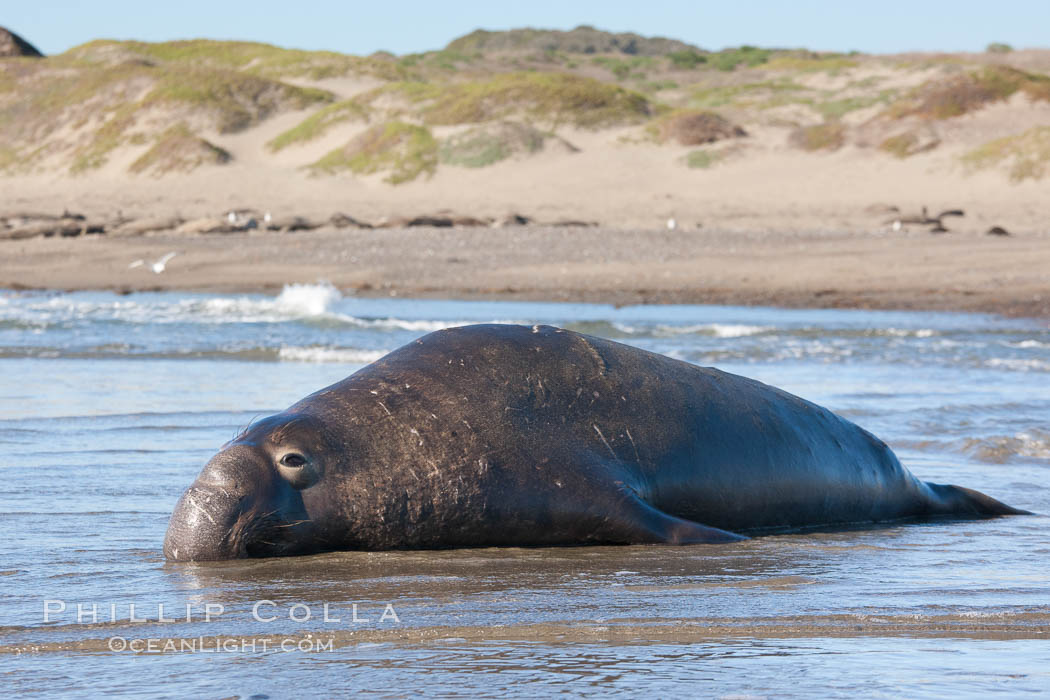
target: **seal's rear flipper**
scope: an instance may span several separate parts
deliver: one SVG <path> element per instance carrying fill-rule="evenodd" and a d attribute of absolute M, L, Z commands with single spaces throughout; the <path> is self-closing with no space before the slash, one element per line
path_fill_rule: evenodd
<path fill-rule="evenodd" d="M 618 517 L 610 518 L 606 521 L 602 537 L 609 537 L 608 541 L 613 541 L 631 544 L 643 544 L 647 543 L 680 545 L 685 544 L 722 543 L 745 540 L 750 538 L 734 533 L 670 515 L 650 505 L 632 493 L 622 503 L 623 509 Z"/>
<path fill-rule="evenodd" d="M 1032 515 L 1030 511 L 1014 508 L 980 492 L 972 489 L 953 485 L 927 483 L 927 485 L 938 498 L 944 510 L 937 512 L 964 517 L 991 517 L 1007 515 Z"/>

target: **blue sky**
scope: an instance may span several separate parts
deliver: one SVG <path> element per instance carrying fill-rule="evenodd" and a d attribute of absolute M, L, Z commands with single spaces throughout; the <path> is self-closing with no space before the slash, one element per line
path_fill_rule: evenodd
<path fill-rule="evenodd" d="M 56 53 L 94 38 L 131 38 L 150 41 L 199 37 L 261 41 L 291 47 L 365 54 L 381 49 L 404 53 L 440 48 L 450 40 L 477 28 L 502 29 L 528 26 L 567 29 L 583 23 L 610 30 L 678 38 L 711 50 L 741 44 L 879 53 L 912 50 L 982 50 L 990 41 L 1004 41 L 1016 47 L 1050 46 L 1050 0 L 870 0 L 861 3 L 854 0 L 704 0 L 562 1 L 542 0 L 514 3 L 486 0 L 376 1 L 299 0 L 240 2 L 189 0 L 147 3 L 140 0 L 37 0 L 25 2 L 9 1 L 0 6 L 0 25 L 17 32 L 46 53 Z"/>

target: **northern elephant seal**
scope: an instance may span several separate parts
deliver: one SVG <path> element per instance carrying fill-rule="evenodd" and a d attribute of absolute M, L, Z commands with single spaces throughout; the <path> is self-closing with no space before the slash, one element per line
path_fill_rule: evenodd
<path fill-rule="evenodd" d="M 687 363 L 622 344 L 548 326 L 476 325 L 433 332 L 391 353 L 340 382 L 310 395 L 281 413 L 254 423 L 213 457 L 175 507 L 163 546 L 166 557 L 178 561 L 300 554 L 328 550 L 607 543 L 709 543 L 742 539 L 740 534 L 940 516 L 981 517 L 1021 512 L 970 489 L 921 482 L 904 468 L 883 441 L 828 410 L 758 381 Z"/>

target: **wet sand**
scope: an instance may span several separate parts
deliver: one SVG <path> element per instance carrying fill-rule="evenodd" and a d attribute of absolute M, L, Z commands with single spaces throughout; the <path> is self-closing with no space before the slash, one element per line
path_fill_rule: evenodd
<path fill-rule="evenodd" d="M 614 303 L 691 303 L 801 307 L 976 311 L 1050 318 L 1050 233 L 1027 233 L 1003 238 L 972 233 L 931 234 L 924 232 L 746 232 L 709 229 L 669 230 L 531 226 L 506 228 L 424 228 L 195 235 L 157 235 L 134 238 L 96 236 L 0 241 L 0 287 L 27 288 L 273 292 L 290 283 L 330 282 L 347 294 L 462 299 L 518 299 Z M 177 254 L 158 275 L 149 264 L 171 251 Z M 147 264 L 128 268 L 137 259 Z"/>
<path fill-rule="evenodd" d="M 321 643 L 335 649 L 361 644 L 430 644 L 453 641 L 466 644 L 484 642 L 525 642 L 551 644 L 597 643 L 622 644 L 691 644 L 732 639 L 838 639 L 898 637 L 919 639 L 1016 640 L 1044 640 L 1050 616 L 1044 612 L 1020 612 L 986 616 L 959 614 L 916 615 L 876 614 L 788 615 L 766 618 L 706 618 L 614 619 L 599 624 L 563 621 L 534 624 L 479 626 L 398 627 L 393 629 L 325 629 L 283 637 L 277 634 L 168 636 L 163 628 L 136 632 L 152 640 L 153 652 L 189 651 L 204 652 L 229 648 L 275 646 L 285 639 Z M 0 645 L 0 655 L 33 652 L 112 652 L 110 637 L 89 637 L 83 639 L 22 644 Z M 126 633 L 125 625 L 113 625 L 109 632 Z"/>

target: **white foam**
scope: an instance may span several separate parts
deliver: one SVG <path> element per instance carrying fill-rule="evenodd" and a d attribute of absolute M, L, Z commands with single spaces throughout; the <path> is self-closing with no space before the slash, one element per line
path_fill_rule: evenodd
<path fill-rule="evenodd" d="M 365 364 L 370 363 L 386 355 L 388 351 L 384 350 L 368 350 L 349 348 L 337 348 L 313 346 L 309 347 L 287 346 L 281 348 L 278 352 L 278 358 L 282 361 L 287 361 L 317 363 L 334 363 Z"/>
<path fill-rule="evenodd" d="M 875 331 L 875 335 L 881 335 L 893 337 L 904 337 L 927 338 L 937 335 L 937 331 L 930 329 L 909 329 L 888 328 Z"/>
<path fill-rule="evenodd" d="M 203 314 L 211 320 L 219 322 L 277 322 L 293 319 L 339 316 L 330 312 L 331 306 L 343 297 L 337 289 L 329 283 L 312 284 L 287 284 L 275 299 L 255 299 L 246 297 L 216 298 L 206 300 L 202 303 L 193 299 L 180 304 L 180 316 L 198 317 Z"/>
<path fill-rule="evenodd" d="M 1042 360 L 1036 359 L 998 358 L 992 358 L 985 361 L 985 366 L 1002 368 L 1019 371 L 1050 371 L 1050 362 Z"/>
<path fill-rule="evenodd" d="M 771 330 L 771 327 L 765 326 L 734 324 L 710 324 L 710 330 L 711 334 L 719 338 L 730 338 L 743 337 L 755 335 Z"/>
<path fill-rule="evenodd" d="M 1016 435 L 1016 439 L 1020 441 L 1021 445 L 1017 452 L 1020 456 L 1039 458 L 1050 458 L 1050 435 L 1042 434 L 1037 435 L 1027 432 L 1023 432 Z"/>
<path fill-rule="evenodd" d="M 612 322 L 612 327 L 621 332 L 630 335 L 645 333 L 644 329 L 639 328 L 622 322 Z"/>
<path fill-rule="evenodd" d="M 654 328 L 657 335 L 674 335 L 695 334 L 711 336 L 719 338 L 734 338 L 751 336 L 774 330 L 773 327 L 743 324 L 732 324 L 711 323 L 682 326 L 659 325 Z"/>
<path fill-rule="evenodd" d="M 211 324 L 242 323 L 279 323 L 301 320 L 325 321 L 369 330 L 386 331 L 406 331 L 420 334 L 477 322 L 463 319 L 443 319 L 361 318 L 336 311 L 336 306 L 343 298 L 338 289 L 329 283 L 322 282 L 314 284 L 289 284 L 274 298 L 245 296 L 215 297 L 195 297 L 173 300 L 144 297 L 105 301 L 83 300 L 60 296 L 37 300 L 28 304 L 3 306 L 3 317 L 46 324 L 74 321 L 116 320 L 139 324 L 202 323 Z M 490 323 L 509 323 L 528 324 L 532 321 L 512 320 L 494 320 Z"/>
<path fill-rule="evenodd" d="M 1033 349 L 1050 348 L 1050 343 L 1043 342 L 1032 339 L 1027 339 L 1022 341 L 1005 343 L 1005 346 L 1022 349 Z"/>
<path fill-rule="evenodd" d="M 354 325 L 365 328 L 371 328 L 383 330 L 403 330 L 417 332 L 431 332 L 444 329 L 484 322 L 485 321 L 457 320 L 413 320 L 390 317 L 382 319 L 366 319 L 343 316 L 342 319 Z M 486 323 L 499 324 L 531 325 L 531 322 L 522 320 L 491 320 Z"/>
<path fill-rule="evenodd" d="M 468 324 L 468 321 L 417 320 L 391 318 L 382 319 L 365 319 L 353 318 L 351 322 L 362 327 L 390 330 L 404 330 L 418 332 L 430 332 Z"/>
<path fill-rule="evenodd" d="M 331 306 L 342 298 L 341 293 L 331 283 L 324 282 L 316 284 L 295 284 L 285 285 L 281 293 L 274 301 L 275 307 L 280 311 L 290 314 L 298 314 L 302 316 L 319 316 L 328 312 Z"/>

